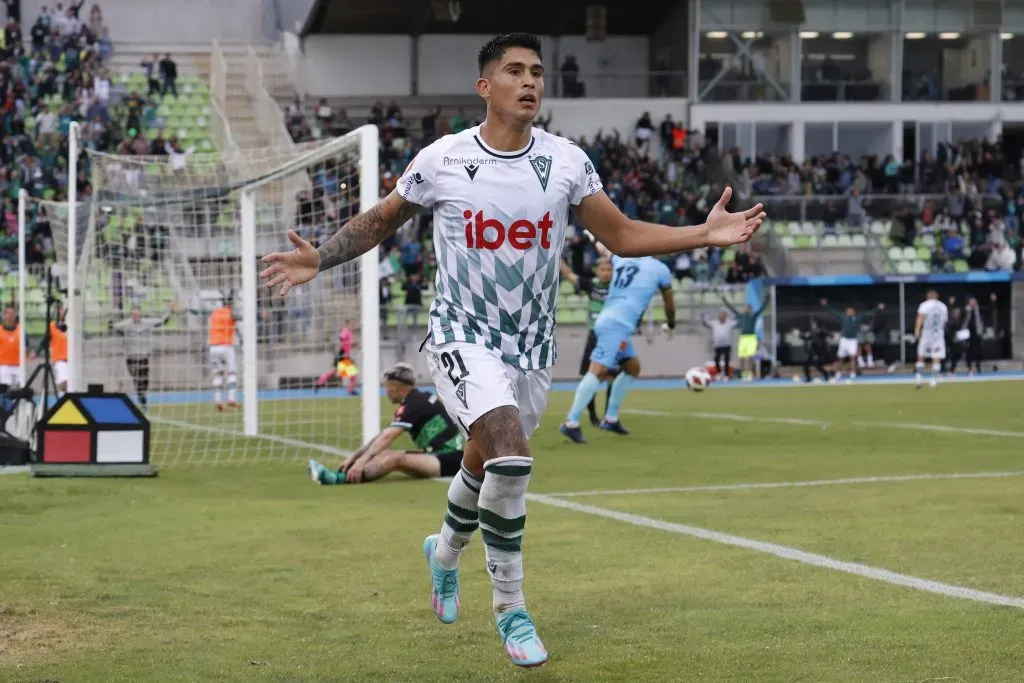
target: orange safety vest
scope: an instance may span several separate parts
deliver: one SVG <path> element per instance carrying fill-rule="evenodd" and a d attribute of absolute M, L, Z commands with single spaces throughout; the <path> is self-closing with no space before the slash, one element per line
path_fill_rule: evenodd
<path fill-rule="evenodd" d="M 51 362 L 68 361 L 68 345 L 67 334 L 60 330 L 56 323 L 51 322 L 49 330 L 50 346 L 50 358 Z"/>
<path fill-rule="evenodd" d="M 7 366 L 20 366 L 21 338 L 21 329 L 19 324 L 12 330 L 0 324 L 0 365 Z"/>
<path fill-rule="evenodd" d="M 672 130 L 672 138 L 673 148 L 679 150 L 684 149 L 686 138 L 686 130 L 681 127 L 677 127 Z"/>
<path fill-rule="evenodd" d="M 209 346 L 232 346 L 234 342 L 235 324 L 232 307 L 223 306 L 214 310 L 209 317 L 209 331 L 208 340 Z"/>

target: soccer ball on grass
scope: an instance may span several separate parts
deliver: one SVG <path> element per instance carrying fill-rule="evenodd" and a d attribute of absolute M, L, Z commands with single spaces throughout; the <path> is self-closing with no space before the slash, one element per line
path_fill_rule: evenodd
<path fill-rule="evenodd" d="M 695 367 L 688 370 L 685 374 L 685 380 L 689 389 L 693 391 L 700 392 L 705 390 L 711 384 L 711 375 L 703 368 L 699 367 Z"/>

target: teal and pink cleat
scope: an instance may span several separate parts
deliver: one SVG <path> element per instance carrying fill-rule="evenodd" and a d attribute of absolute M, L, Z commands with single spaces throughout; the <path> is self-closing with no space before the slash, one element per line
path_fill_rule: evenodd
<path fill-rule="evenodd" d="M 448 624 L 453 623 L 459 617 L 460 609 L 458 570 L 446 570 L 438 566 L 434 558 L 434 553 L 438 538 L 438 534 L 433 534 L 426 537 L 423 544 L 423 551 L 431 572 L 432 582 L 431 604 L 436 615 L 441 622 Z"/>
<path fill-rule="evenodd" d="M 548 654 L 536 631 L 533 621 L 525 609 L 518 609 L 505 613 L 496 614 L 496 625 L 503 642 L 506 651 L 514 665 L 525 668 L 537 667 L 543 665 L 548 660 Z"/>

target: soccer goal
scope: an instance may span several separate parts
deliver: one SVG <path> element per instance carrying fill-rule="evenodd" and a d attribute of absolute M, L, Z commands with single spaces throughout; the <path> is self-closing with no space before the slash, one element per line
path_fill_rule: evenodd
<path fill-rule="evenodd" d="M 259 149 L 223 154 L 187 153 L 168 157 L 121 156 L 83 150 L 89 188 L 71 185 L 68 205 L 50 217 L 58 260 L 67 263 L 69 358 L 72 391 L 102 382 L 107 390 L 123 391 L 147 406 L 152 428 L 151 458 L 156 465 L 278 461 L 346 454 L 380 431 L 378 257 L 376 251 L 321 276 L 282 299 L 258 282 L 261 255 L 291 248 L 285 232 L 290 228 L 314 242 L 328 238 L 352 216 L 369 208 L 379 196 L 377 128 L 365 126 L 344 137 L 282 149 Z M 339 335 L 347 326 L 355 342 L 351 355 L 358 372 L 357 396 L 350 395 L 351 377 L 339 377 Z M 71 159 L 78 155 L 78 129 L 71 135 Z"/>

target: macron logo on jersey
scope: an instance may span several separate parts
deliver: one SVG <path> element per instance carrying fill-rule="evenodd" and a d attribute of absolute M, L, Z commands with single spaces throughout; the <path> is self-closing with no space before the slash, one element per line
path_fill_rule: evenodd
<path fill-rule="evenodd" d="M 536 223 L 523 219 L 516 220 L 507 227 L 500 220 L 485 218 L 482 211 L 476 211 L 475 218 L 472 211 L 468 209 L 462 214 L 467 221 L 465 231 L 467 248 L 494 250 L 501 248 L 506 242 L 513 248 L 519 250 L 526 250 L 537 244 L 544 249 L 551 249 L 550 232 L 554 225 L 549 211 Z"/>

